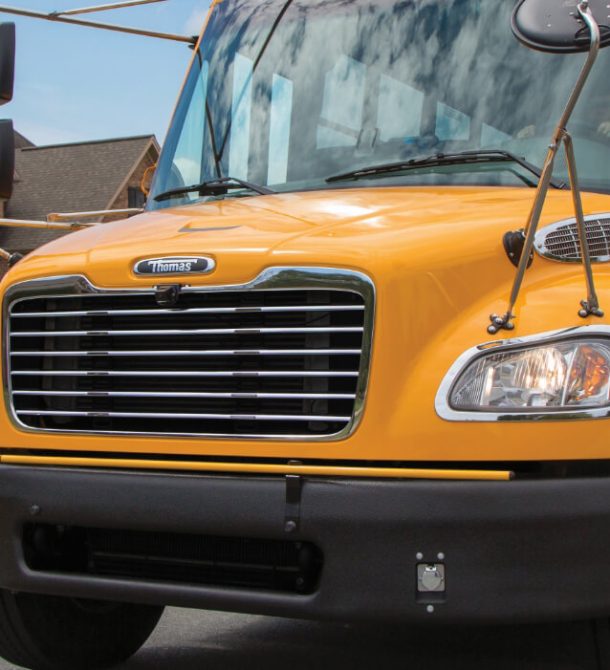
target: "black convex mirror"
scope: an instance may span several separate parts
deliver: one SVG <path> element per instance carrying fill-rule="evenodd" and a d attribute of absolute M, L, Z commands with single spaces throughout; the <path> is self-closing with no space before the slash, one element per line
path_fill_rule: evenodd
<path fill-rule="evenodd" d="M 512 22 L 512 29 L 517 39 L 530 48 L 551 53 L 571 53 L 588 51 L 590 47 L 590 32 L 578 10 L 579 1 L 575 0 L 520 0 L 513 11 Z M 599 27 L 601 47 L 610 45 L 610 9 L 608 0 L 589 0 L 588 5 L 589 10 Z"/>
<path fill-rule="evenodd" d="M 12 100 L 13 94 L 15 63 L 15 51 L 16 47 L 15 30 L 15 24 L 11 23 L 0 23 L 0 105 L 4 104 Z"/>
<path fill-rule="evenodd" d="M 9 200 L 12 194 L 14 177 L 15 163 L 15 143 L 13 125 L 12 120 L 0 120 L 0 199 Z"/>

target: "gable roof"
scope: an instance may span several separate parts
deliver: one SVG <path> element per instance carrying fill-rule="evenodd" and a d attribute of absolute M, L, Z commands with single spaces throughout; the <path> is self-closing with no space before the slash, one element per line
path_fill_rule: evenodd
<path fill-rule="evenodd" d="M 159 147 L 153 134 L 143 136 L 67 144 L 42 146 L 26 146 L 17 150 L 15 156 L 16 171 L 20 178 L 14 185 L 13 194 L 6 207 L 6 217 L 15 219 L 44 220 L 49 212 L 62 212 L 104 210 L 111 206 L 119 190 L 149 150 L 153 150 L 158 153 Z M 41 231 L 36 234 L 36 245 L 31 244 L 32 230 L 16 228 L 5 228 L 0 231 L 0 246 L 11 250 L 22 250 L 38 246 L 57 237 L 63 233 Z"/>
<path fill-rule="evenodd" d="M 108 207 L 127 175 L 131 172 L 153 142 L 155 136 L 146 136 L 82 143 L 22 148 L 16 152 L 16 167 L 21 179 L 15 188 L 7 207 L 7 215 L 11 218 L 44 220 L 50 211 L 74 211 L 101 210 Z"/>
<path fill-rule="evenodd" d="M 15 151 L 23 148 L 36 146 L 32 142 L 20 133 L 14 130 L 13 129 Z M 21 178 L 16 168 L 15 167 L 14 176 L 14 183 L 21 181 Z"/>
<path fill-rule="evenodd" d="M 17 149 L 21 149 L 27 147 L 32 147 L 35 145 L 31 141 L 17 131 L 14 131 L 15 147 Z"/>

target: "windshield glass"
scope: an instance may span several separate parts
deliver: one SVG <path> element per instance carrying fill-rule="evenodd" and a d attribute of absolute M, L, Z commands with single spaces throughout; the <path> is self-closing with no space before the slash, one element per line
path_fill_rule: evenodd
<path fill-rule="evenodd" d="M 156 202 L 153 197 L 167 191 L 227 176 L 284 191 L 388 184 L 423 185 L 531 185 L 537 181 L 522 166 L 508 162 L 438 166 L 336 184 L 326 182 L 326 177 L 362 167 L 442 153 L 492 148 L 509 151 L 537 165 L 543 164 L 548 142 L 584 60 L 585 55 L 551 55 L 531 51 L 517 42 L 509 28 L 513 0 L 224 0 L 216 5 L 178 106 L 158 168 L 150 202 L 155 207 L 166 207 L 203 198 L 197 191 Z M 610 190 L 610 48 L 602 51 L 569 126 L 575 139 L 580 181 L 584 189 Z M 554 174 L 560 180 L 567 179 L 566 163 L 560 155 Z M 253 191 L 232 190 L 230 196 L 251 196 Z"/>

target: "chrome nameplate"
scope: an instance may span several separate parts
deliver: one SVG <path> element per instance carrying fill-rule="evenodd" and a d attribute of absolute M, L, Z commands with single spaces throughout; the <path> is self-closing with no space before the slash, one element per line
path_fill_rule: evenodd
<path fill-rule="evenodd" d="M 141 260 L 135 263 L 133 269 L 134 273 L 138 275 L 182 275 L 205 274 L 211 273 L 215 269 L 216 265 L 214 259 L 206 256 L 185 256 L 183 257 L 168 257 L 147 259 Z"/>

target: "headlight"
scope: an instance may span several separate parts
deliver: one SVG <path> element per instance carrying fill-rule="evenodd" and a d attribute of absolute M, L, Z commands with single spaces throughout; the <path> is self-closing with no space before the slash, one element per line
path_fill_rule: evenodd
<path fill-rule="evenodd" d="M 574 331 L 568 331 L 572 337 L 563 339 L 557 333 L 511 342 L 505 342 L 492 349 L 476 348 L 461 357 L 443 383 L 437 397 L 437 411 L 444 418 L 463 421 L 467 412 L 472 420 L 485 420 L 483 413 L 507 416 L 513 413 L 532 416 L 570 410 L 568 414 L 572 417 L 589 410 L 610 409 L 610 339 L 602 337 L 573 338 Z M 577 331 L 588 331 L 585 327 Z"/>

